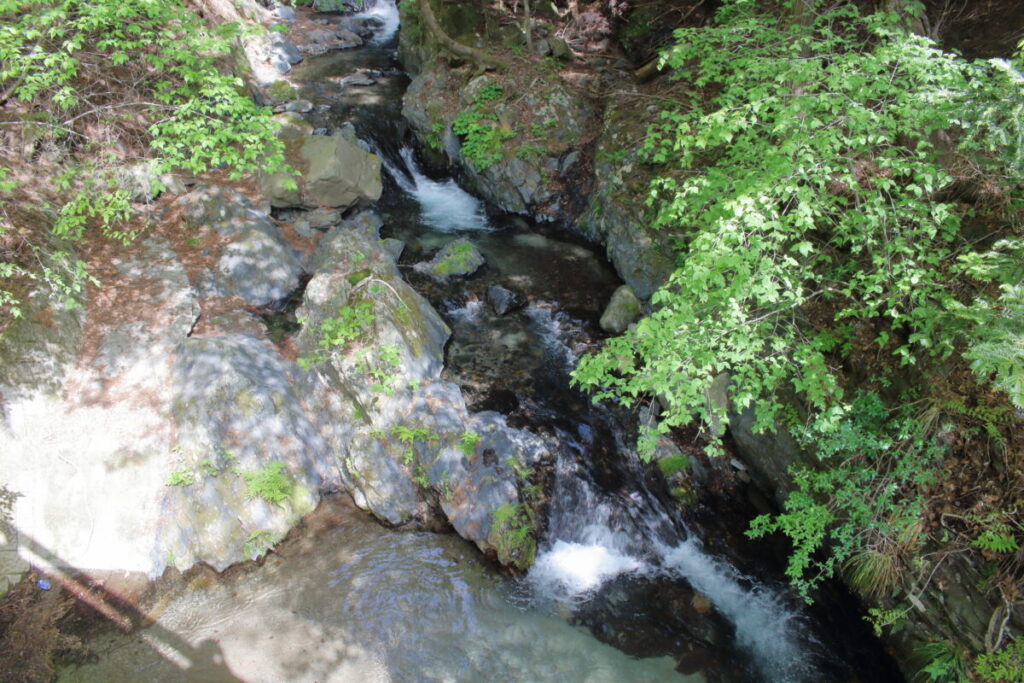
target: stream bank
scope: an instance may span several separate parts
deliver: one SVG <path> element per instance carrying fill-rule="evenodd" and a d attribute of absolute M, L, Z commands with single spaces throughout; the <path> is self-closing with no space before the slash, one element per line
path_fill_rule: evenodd
<path fill-rule="evenodd" d="M 316 677 L 330 670 L 416 680 L 415 673 L 435 665 L 442 679 L 473 659 L 483 675 L 497 665 L 520 681 L 568 675 L 552 663 L 567 658 L 560 645 L 545 659 L 530 649 L 514 662 L 500 660 L 500 653 L 559 631 L 580 652 L 579 681 L 602 672 L 585 668 L 605 647 L 558 622 L 533 629 L 538 612 L 511 608 L 494 595 L 577 621 L 629 653 L 656 659 L 641 663 L 612 654 L 610 667 L 653 667 L 662 681 L 676 667 L 695 680 L 815 680 L 856 677 L 860 644 L 840 655 L 812 637 L 813 625 L 777 582 L 736 568 L 718 554 L 723 543 L 695 540 L 661 481 L 631 453 L 632 436 L 614 411 L 600 411 L 568 386 L 566 374 L 578 353 L 596 341 L 601 308 L 619 282 L 600 257 L 567 235 L 485 209 L 446 178 L 430 178 L 412 158 L 371 133 L 402 128 L 380 112 L 398 107 L 387 95 L 404 84 L 385 39 L 347 58 L 332 52 L 296 67 L 290 77 L 308 115 L 291 149 L 306 175 L 297 196 L 267 196 L 207 180 L 164 208 L 167 226 L 111 274 L 121 276 L 114 300 L 139 302 L 112 321 L 98 299 L 85 313 L 85 338 L 95 344 L 65 372 L 85 378 L 96 393 L 69 392 L 68 397 L 14 396 L 10 416 L 21 456 L 34 451 L 51 471 L 72 452 L 67 441 L 55 449 L 30 437 L 54 406 L 82 421 L 76 439 L 96 446 L 67 466 L 89 465 L 86 491 L 59 511 L 60 492 L 41 497 L 27 474 L 15 484 L 34 492 L 17 521 L 75 568 L 135 569 L 152 574 L 203 562 L 222 570 L 247 557 L 261 556 L 329 491 L 346 490 L 356 503 L 390 526 L 452 528 L 502 564 L 532 569 L 523 585 L 508 584 L 492 573 L 444 579 L 475 588 L 454 590 L 470 621 L 516 621 L 503 647 L 481 653 L 444 649 L 427 640 L 409 661 L 396 651 L 423 626 L 404 622 L 422 604 L 437 604 L 437 616 L 452 612 L 451 601 L 430 602 L 399 572 L 395 588 L 379 592 L 399 604 L 404 639 L 367 654 L 395 624 L 367 623 L 368 633 L 336 631 L 323 635 L 339 653 L 294 675 Z M 394 554 L 433 557 L 455 546 L 456 565 L 487 566 L 456 541 L 417 534 L 394 535 L 348 516 L 343 524 L 367 531 L 371 578 L 396 566 Z M 159 625 L 239 675 L 242 655 L 218 653 L 206 625 L 188 637 L 186 623 L 215 610 L 200 589 L 157 617 Z M 394 179 L 334 198 L 310 194 L 336 158 L 394 165 Z M 261 610 L 260 595 L 281 595 L 310 580 L 317 602 L 324 584 L 339 598 L 361 599 L 355 585 L 314 576 L 276 574 L 282 545 L 271 554 L 245 603 Z M 100 442 L 95 429 L 111 425 L 105 405 L 143 396 L 148 425 L 165 420 L 144 449 L 133 433 Z M 465 284 L 446 271 L 413 268 L 455 240 L 455 233 L 479 251 L 486 265 Z M 283 621 L 310 642 L 336 612 L 327 613 L 302 613 L 303 625 Z M 118 511 L 102 500 L 112 483 L 105 469 L 133 479 L 116 486 L 134 492 Z M 148 662 L 173 678 L 187 665 L 164 652 Z M 436 229 L 452 204 L 468 207 L 454 230 Z M 291 315 L 291 334 L 270 336 L 265 320 Z M 68 522 L 75 507 L 104 510 L 103 518 Z M 140 351 L 137 319 L 147 319 L 152 342 Z M 419 568 L 426 577 L 442 576 L 438 563 L 423 561 Z M 885 680 L 883 663 L 861 675 L 863 680 Z M 348 565 L 327 552 L 323 573 Z M 497 593 L 474 590 L 480 581 L 502 584 Z M 461 645 L 473 648 L 496 637 L 482 634 Z M 270 649 L 277 666 L 292 666 L 283 652 Z M 256 635 L 245 620 L 235 642 Z M 135 513 L 130 538 L 119 526 Z M 503 287 L 508 308 L 489 292 Z M 452 659 L 424 664 L 439 651 Z M 98 319 L 114 324 L 110 329 L 90 327 Z M 81 544 L 96 533 L 104 545 Z M 92 668 L 67 673 L 87 679 Z M 308 210 L 313 201 L 338 205 Z M 374 212 L 364 208 L 384 193 Z M 190 224 L 195 233 L 172 230 Z"/>

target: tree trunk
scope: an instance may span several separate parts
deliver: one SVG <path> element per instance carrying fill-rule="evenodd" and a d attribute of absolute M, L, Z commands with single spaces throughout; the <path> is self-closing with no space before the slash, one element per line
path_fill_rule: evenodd
<path fill-rule="evenodd" d="M 443 47 L 449 52 L 482 68 L 500 69 L 507 66 L 504 62 L 481 50 L 459 43 L 446 34 L 437 20 L 429 0 L 419 0 L 418 6 L 422 17 L 431 36 Z"/>
<path fill-rule="evenodd" d="M 524 13 L 523 26 L 523 30 L 525 35 L 528 54 L 533 55 L 532 25 L 532 21 L 530 0 L 523 0 Z"/>
<path fill-rule="evenodd" d="M 915 16 L 909 13 L 907 9 L 905 0 L 882 0 L 881 5 L 881 10 L 892 12 L 899 16 L 906 28 L 916 34 L 923 36 L 927 34 L 922 16 Z"/>

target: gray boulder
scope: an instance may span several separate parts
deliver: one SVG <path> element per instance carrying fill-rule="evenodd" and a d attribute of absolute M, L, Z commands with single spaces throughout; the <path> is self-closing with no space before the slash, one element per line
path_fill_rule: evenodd
<path fill-rule="evenodd" d="M 202 560 L 219 571 L 242 558 L 261 554 L 318 504 L 318 491 L 339 486 L 336 470 L 326 452 L 325 445 L 294 388 L 288 368 L 270 344 L 242 335 L 228 337 L 192 338 L 180 343 L 175 353 L 173 408 L 178 440 L 171 455 L 175 468 L 162 495 L 158 547 L 172 564 L 183 570 Z"/>
<path fill-rule="evenodd" d="M 219 252 L 216 266 L 200 277 L 200 291 L 206 297 L 237 297 L 253 307 L 273 306 L 287 298 L 297 287 L 303 270 L 299 255 L 284 241 L 279 229 L 268 214 L 269 206 L 259 206 L 244 194 L 235 190 L 218 186 L 203 186 L 177 200 L 176 205 L 181 207 L 184 220 L 193 226 L 211 228 L 227 240 Z"/>
<path fill-rule="evenodd" d="M 257 307 L 272 306 L 285 300 L 298 286 L 303 269 L 297 253 L 282 240 L 275 225 L 272 230 L 260 222 L 240 231 L 224 249 L 213 274 L 213 286 L 219 296 L 237 296 L 248 304 Z"/>
<path fill-rule="evenodd" d="M 600 319 L 600 327 L 606 332 L 613 334 L 622 334 L 634 322 L 640 318 L 643 312 L 642 303 L 629 285 L 623 285 L 616 289 Z"/>
<path fill-rule="evenodd" d="M 508 313 L 523 307 L 526 303 L 522 296 L 500 285 L 492 285 L 487 288 L 486 294 L 487 300 L 490 304 L 496 315 L 503 316 Z"/>
<path fill-rule="evenodd" d="M 316 208 L 322 206 L 342 209 L 379 199 L 382 189 L 380 173 L 381 160 L 341 137 L 311 135 L 304 138 L 286 141 L 288 161 L 301 175 L 297 180 L 283 173 L 261 177 L 261 187 L 273 206 Z M 293 189 L 288 187 L 289 181 L 294 181 L 297 186 Z"/>
<path fill-rule="evenodd" d="M 484 552 L 494 551 L 500 562 L 524 569 L 532 564 L 536 550 L 536 540 L 531 529 L 526 530 L 526 521 L 533 514 L 519 503 L 523 497 L 520 492 L 526 478 L 545 460 L 550 458 L 550 450 L 541 438 L 525 430 L 510 428 L 502 415 L 489 411 L 474 415 L 454 445 L 437 449 L 427 470 L 430 482 L 439 493 L 442 508 L 451 524 L 462 537 L 472 541 Z"/>

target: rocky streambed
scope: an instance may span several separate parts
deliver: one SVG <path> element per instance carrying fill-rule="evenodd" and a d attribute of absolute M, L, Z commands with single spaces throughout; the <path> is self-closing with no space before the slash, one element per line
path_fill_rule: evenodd
<path fill-rule="evenodd" d="M 35 550 L 20 555 L 56 575 L 188 572 L 186 581 L 165 586 L 132 635 L 87 631 L 93 662 L 69 665 L 61 680 L 121 680 L 142 671 L 153 680 L 886 680 L 888 664 L 857 661 L 873 644 L 818 638 L 814 621 L 775 580 L 716 556 L 720 539 L 699 540 L 654 469 L 635 460 L 629 416 L 594 407 L 570 387 L 567 374 L 578 355 L 600 339 L 599 321 L 621 282 L 598 249 L 550 223 L 540 226 L 488 207 L 446 177 L 426 173 L 406 144 L 400 101 L 408 80 L 396 64 L 394 5 L 381 1 L 360 17 L 301 11 L 288 22 L 305 61 L 264 59 L 289 77 L 263 89 L 278 104 L 290 161 L 303 174 L 294 189 L 274 176 L 241 186 L 217 177 L 186 179 L 153 207 L 153 228 L 126 252 L 90 254 L 104 281 L 75 313 L 35 308 L 0 346 L 4 428 L 0 466 L 16 499 L 12 523 Z M 628 299 L 619 327 L 640 310 Z"/>

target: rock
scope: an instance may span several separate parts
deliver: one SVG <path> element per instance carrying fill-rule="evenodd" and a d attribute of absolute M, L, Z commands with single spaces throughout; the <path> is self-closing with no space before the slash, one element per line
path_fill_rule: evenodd
<path fill-rule="evenodd" d="M 605 331 L 612 334 L 621 334 L 634 322 L 642 316 L 642 304 L 629 285 L 623 285 L 616 289 L 600 320 L 600 327 Z"/>
<path fill-rule="evenodd" d="M 279 20 L 289 22 L 295 20 L 295 12 L 292 7 L 285 5 L 276 5 L 271 13 Z"/>
<path fill-rule="evenodd" d="M 484 552 L 495 550 L 500 562 L 525 569 L 533 563 L 536 550 L 536 540 L 532 531 L 525 528 L 533 514 L 520 505 L 520 489 L 525 478 L 543 461 L 550 457 L 550 450 L 542 439 L 527 431 L 508 427 L 504 417 L 495 412 L 485 412 L 472 416 L 466 433 L 474 435 L 477 441 L 460 440 L 457 446 L 439 449 L 426 471 L 431 484 L 440 492 L 441 505 L 449 521 L 461 536 L 476 543 Z"/>
<path fill-rule="evenodd" d="M 379 199 L 382 189 L 380 174 L 381 163 L 379 157 L 366 152 L 341 137 L 309 135 L 304 138 L 286 141 L 289 164 L 301 172 L 295 189 L 287 188 L 287 182 L 292 178 L 282 173 L 261 176 L 261 186 L 273 206 L 281 208 L 292 207 L 316 208 L 322 206 L 337 208 L 349 208 L 361 202 L 370 202 Z"/>
<path fill-rule="evenodd" d="M 343 224 L 328 231 L 309 260 L 309 270 L 315 274 L 307 286 L 302 305 L 296 315 L 306 320 L 296 340 L 301 355 L 317 356 L 319 345 L 319 326 L 324 319 L 337 316 L 338 308 L 362 301 L 371 302 L 373 306 L 372 318 L 373 348 L 391 345 L 398 347 L 400 363 L 390 370 L 396 384 L 404 386 L 439 376 L 443 363 L 443 349 L 450 332 L 434 309 L 403 280 L 391 257 L 378 239 Z M 339 374 L 364 376 L 365 359 L 349 357 L 339 348 L 339 356 L 330 363 Z M 359 381 L 365 386 L 367 399 L 376 398 L 368 387 L 375 383 L 364 378 Z"/>
<path fill-rule="evenodd" d="M 339 83 L 346 87 L 370 86 L 377 83 L 378 79 L 363 72 L 359 72 L 351 76 L 346 77 Z"/>
<path fill-rule="evenodd" d="M 265 90 L 267 96 L 272 103 L 277 103 L 286 102 L 295 99 L 298 95 L 297 89 L 286 80 L 282 79 L 278 79 L 270 83 Z"/>
<path fill-rule="evenodd" d="M 348 457 L 343 460 L 342 469 L 347 485 L 357 506 L 370 512 L 380 520 L 392 525 L 400 525 L 408 521 L 415 515 L 417 507 L 416 491 L 409 473 L 401 464 L 401 456 L 388 451 L 385 445 L 387 441 L 362 431 L 353 438 Z"/>
<path fill-rule="evenodd" d="M 182 571 L 202 560 L 220 571 L 235 562 L 261 552 L 285 535 L 299 517 L 311 511 L 319 500 L 318 491 L 338 486 L 339 480 L 324 445 L 292 384 L 288 368 L 270 344 L 245 336 L 188 339 L 178 346 L 174 374 L 174 416 L 177 427 L 177 442 L 172 456 L 178 485 L 166 486 L 160 508 L 159 548 Z M 252 479 L 263 471 L 265 481 L 279 483 L 280 500 L 269 500 L 253 492 Z"/>
<path fill-rule="evenodd" d="M 307 43 L 314 43 L 325 44 L 333 42 L 336 36 L 334 31 L 325 28 L 323 29 L 314 29 L 306 32 L 304 38 Z"/>
<path fill-rule="evenodd" d="M 284 240 L 277 226 L 267 214 L 268 207 L 259 207 L 250 198 L 238 191 L 217 186 L 202 187 L 178 199 L 176 205 L 182 207 L 182 217 L 188 224 L 211 228 L 228 240 L 219 253 L 216 267 L 200 276 L 202 293 L 207 297 L 240 297 L 246 304 L 256 307 L 274 306 L 283 301 L 296 289 L 303 271 L 298 254 Z"/>
<path fill-rule="evenodd" d="M 488 287 L 486 292 L 487 300 L 496 314 L 500 316 L 503 316 L 512 311 L 517 310 L 525 306 L 526 302 L 522 296 L 500 285 L 493 285 Z"/>
<path fill-rule="evenodd" d="M 298 286 L 302 268 L 297 253 L 277 234 L 276 225 L 274 232 L 259 224 L 255 224 L 241 232 L 225 247 L 214 271 L 214 285 L 219 296 L 237 296 L 248 304 L 255 307 L 272 307 L 286 300 Z"/>
<path fill-rule="evenodd" d="M 500 88 L 500 84 L 497 78 L 489 74 L 483 74 L 471 80 L 459 91 L 459 98 L 460 104 L 464 107 L 471 106 L 476 103 L 481 93 L 484 89 L 497 87 Z"/>
<path fill-rule="evenodd" d="M 477 248 L 468 239 L 459 239 L 450 243 L 437 252 L 430 261 L 414 264 L 414 270 L 439 280 L 445 280 L 450 277 L 471 275 L 485 264 L 485 260 Z"/>
<path fill-rule="evenodd" d="M 297 46 L 286 36 L 281 33 L 272 31 L 270 34 L 270 48 L 272 52 L 271 60 L 278 59 L 282 60 L 290 66 L 301 62 L 303 58 Z"/>
<path fill-rule="evenodd" d="M 287 112 L 303 113 L 307 113 L 313 110 L 313 104 L 307 100 L 301 99 L 290 101 L 285 107 Z"/>
<path fill-rule="evenodd" d="M 387 238 L 381 241 L 384 247 L 396 262 L 400 259 L 405 248 L 405 244 L 403 241 L 393 238 Z"/>
<path fill-rule="evenodd" d="M 342 214 L 339 210 L 319 208 L 305 213 L 304 218 L 312 228 L 318 229 L 327 228 L 336 224 L 342 220 Z"/>
<path fill-rule="evenodd" d="M 89 346 L 66 356 L 62 346 L 49 341 L 54 334 L 74 350 L 83 312 L 41 318 L 32 309 L 5 334 L 0 371 L 2 418 L 0 425 L 0 466 L 6 488 L 19 494 L 12 511 L 12 525 L 20 531 L 22 551 L 35 553 L 31 563 L 43 566 L 130 570 L 156 574 L 162 571 L 166 560 L 155 538 L 160 518 L 158 504 L 167 477 L 172 430 L 168 420 L 170 401 L 170 359 L 174 348 L 192 329 L 199 310 L 185 270 L 165 239 L 151 236 L 133 245 L 113 262 L 103 291 L 115 304 L 91 304 L 107 306 L 104 318 L 91 321 Z M 56 354 L 30 373 L 37 353 Z M 56 370 L 64 391 L 52 390 Z M 10 359 L 8 343 L 17 343 L 19 348 Z"/>
<path fill-rule="evenodd" d="M 312 400 L 324 418 L 321 434 L 338 458 L 341 475 L 356 504 L 390 524 L 401 524 L 416 516 L 424 520 L 431 516 L 412 482 L 418 475 L 409 445 L 393 437 L 395 428 L 426 429 L 432 434 L 464 423 L 465 413 L 457 387 L 453 387 L 459 401 L 449 400 L 444 411 L 439 397 L 449 394 L 434 386 L 443 366 L 443 350 L 450 331 L 432 307 L 403 280 L 393 260 L 376 235 L 380 218 L 368 212 L 329 230 L 308 262 L 315 274 L 307 286 L 302 304 L 296 314 L 304 326 L 294 339 L 300 357 L 310 358 L 311 375 L 322 379 L 308 382 Z M 366 313 L 362 321 L 349 323 L 354 334 L 344 342 L 324 349 L 321 345 L 325 321 L 349 315 L 359 307 Z"/>
<path fill-rule="evenodd" d="M 563 60 L 570 59 L 573 55 L 573 54 L 567 42 L 561 38 L 556 36 L 548 36 L 547 41 L 551 49 L 551 56 L 557 59 Z"/>
<path fill-rule="evenodd" d="M 345 29 L 339 29 L 336 34 L 336 39 L 339 47 L 343 49 L 347 49 L 363 45 L 364 41 L 360 36 L 353 32 Z"/>
<path fill-rule="evenodd" d="M 270 58 L 269 63 L 279 74 L 284 75 L 290 72 L 292 66 L 288 60 L 283 55 L 275 55 Z"/>
<path fill-rule="evenodd" d="M 185 192 L 185 187 L 180 178 L 173 174 L 167 173 L 159 174 L 155 162 L 148 161 L 122 168 L 118 173 L 119 186 L 130 193 L 130 201 L 140 203 L 147 203 L 152 201 L 162 193 L 181 194 Z"/>
<path fill-rule="evenodd" d="M 280 125 L 275 135 L 279 138 L 287 140 L 294 139 L 302 139 L 313 134 L 313 125 L 299 117 L 289 113 L 276 114 L 273 118 Z"/>

